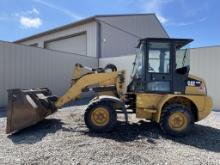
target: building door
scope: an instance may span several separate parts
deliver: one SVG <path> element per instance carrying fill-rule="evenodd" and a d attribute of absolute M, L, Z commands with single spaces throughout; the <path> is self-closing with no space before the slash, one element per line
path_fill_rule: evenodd
<path fill-rule="evenodd" d="M 71 53 L 83 55 L 87 55 L 87 37 L 86 33 L 83 33 L 79 34 L 68 36 L 63 37 L 48 41 L 45 44 L 45 48 L 47 49 L 61 51 Z"/>

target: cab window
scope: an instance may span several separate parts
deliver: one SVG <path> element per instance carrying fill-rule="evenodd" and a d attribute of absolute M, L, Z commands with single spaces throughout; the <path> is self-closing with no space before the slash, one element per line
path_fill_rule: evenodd
<path fill-rule="evenodd" d="M 168 43 L 162 43 L 152 42 L 150 43 L 149 44 L 149 51 L 148 68 L 148 72 L 157 73 L 169 73 L 170 71 L 170 44 Z"/>

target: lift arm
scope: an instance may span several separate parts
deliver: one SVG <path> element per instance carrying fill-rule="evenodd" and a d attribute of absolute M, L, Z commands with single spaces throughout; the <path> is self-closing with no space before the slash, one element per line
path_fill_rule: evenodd
<path fill-rule="evenodd" d="M 93 68 L 85 67 L 79 64 L 77 64 L 74 69 L 72 82 L 71 86 L 65 94 L 57 100 L 57 97 L 51 95 L 50 89 L 41 88 L 37 89 L 12 89 L 8 91 L 9 100 L 8 106 L 7 117 L 7 121 L 6 132 L 9 133 L 14 132 L 35 124 L 54 112 L 59 108 L 60 108 L 65 104 L 73 100 L 78 99 L 84 88 L 89 88 L 92 86 L 96 86 L 101 88 L 104 87 L 115 87 L 114 92 L 116 88 L 117 96 L 121 101 L 124 94 L 123 92 L 124 82 L 123 80 L 124 74 L 123 72 L 118 72 L 116 67 L 114 65 L 110 65 L 106 68 Z M 81 75 L 82 69 L 87 71 L 87 73 Z"/>
<path fill-rule="evenodd" d="M 66 93 L 55 102 L 55 106 L 58 108 L 61 108 L 64 104 L 69 103 L 69 102 L 74 100 L 79 97 L 82 92 L 82 90 L 89 86 L 94 85 L 102 86 L 106 86 L 115 85 L 117 90 L 117 92 L 120 98 L 122 98 L 124 93 L 124 73 L 123 71 L 117 72 L 119 71 L 104 72 L 106 71 L 100 71 L 100 67 L 96 70 L 92 70 L 92 72 L 84 75 L 80 76 L 80 72 L 82 68 L 89 70 L 91 69 L 85 68 L 82 65 L 78 64 L 75 67 L 74 73 L 74 77 L 73 82 L 71 86 Z"/>

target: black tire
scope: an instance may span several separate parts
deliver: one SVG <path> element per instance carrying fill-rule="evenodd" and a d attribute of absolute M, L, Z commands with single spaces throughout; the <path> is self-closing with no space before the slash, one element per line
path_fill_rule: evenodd
<path fill-rule="evenodd" d="M 113 107 L 108 103 L 103 101 L 98 101 L 89 105 L 84 114 L 84 120 L 86 125 L 89 129 L 89 130 L 93 132 L 100 133 L 108 132 L 112 131 L 115 126 L 117 123 L 117 114 Z M 98 108 L 99 107 L 105 108 L 108 112 L 109 116 L 109 121 L 103 126 L 98 126 L 93 123 L 91 117 L 94 110 Z"/>
<path fill-rule="evenodd" d="M 179 103 L 172 103 L 167 105 L 166 105 L 162 111 L 160 122 L 160 126 L 163 132 L 170 135 L 178 137 L 180 136 L 184 136 L 188 134 L 191 130 L 194 125 L 194 118 L 192 113 L 190 109 L 189 109 L 185 106 Z M 185 124 L 186 125 L 182 127 L 181 130 L 175 130 L 175 128 L 172 128 L 169 123 L 169 119 L 174 113 L 178 113 L 176 112 L 180 113 L 179 112 L 184 115 L 186 120 Z"/>

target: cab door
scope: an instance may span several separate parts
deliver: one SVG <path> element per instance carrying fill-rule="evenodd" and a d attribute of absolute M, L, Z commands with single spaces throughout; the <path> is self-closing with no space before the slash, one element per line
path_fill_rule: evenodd
<path fill-rule="evenodd" d="M 145 67 L 146 72 L 145 79 L 146 77 L 145 84 L 145 91 L 152 93 L 168 93 L 172 92 L 172 52 L 172 47 L 170 42 L 166 42 L 148 41 L 147 44 L 146 56 L 145 63 L 146 69 Z"/>

